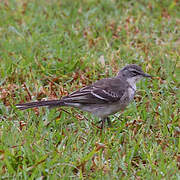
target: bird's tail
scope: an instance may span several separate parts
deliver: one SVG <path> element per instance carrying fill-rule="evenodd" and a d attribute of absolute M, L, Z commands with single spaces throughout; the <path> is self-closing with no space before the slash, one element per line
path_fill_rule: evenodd
<path fill-rule="evenodd" d="M 48 101 L 43 101 L 33 102 L 18 104 L 15 105 L 18 109 L 23 110 L 36 107 L 47 106 L 50 108 L 52 108 L 58 106 L 64 106 L 65 104 L 63 100 L 46 100 Z"/>

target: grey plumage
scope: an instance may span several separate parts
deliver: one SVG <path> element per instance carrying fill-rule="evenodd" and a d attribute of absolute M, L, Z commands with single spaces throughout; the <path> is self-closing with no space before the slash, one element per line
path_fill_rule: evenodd
<path fill-rule="evenodd" d="M 124 110 L 127 105 L 133 100 L 135 94 L 136 88 L 136 82 L 140 80 L 143 77 L 151 77 L 151 76 L 143 72 L 139 66 L 132 64 L 133 65 L 128 65 L 123 68 L 119 72 L 115 77 L 111 78 L 107 78 L 100 80 L 96 82 L 91 85 L 84 87 L 68 95 L 63 97 L 59 100 L 53 100 L 34 102 L 27 103 L 21 104 L 16 104 L 16 107 L 22 110 L 35 107 L 46 106 L 51 107 L 49 108 L 60 106 L 66 106 L 75 107 L 80 109 L 84 111 L 90 112 L 96 116 L 102 119 L 102 129 L 106 119 L 110 125 L 110 120 L 108 116 L 117 112 L 121 110 Z"/>

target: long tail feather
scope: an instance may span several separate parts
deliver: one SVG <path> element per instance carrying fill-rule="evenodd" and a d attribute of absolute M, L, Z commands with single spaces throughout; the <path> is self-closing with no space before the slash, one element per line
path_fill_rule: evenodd
<path fill-rule="evenodd" d="M 66 104 L 61 100 L 46 100 L 48 101 L 43 101 L 33 102 L 18 104 L 15 105 L 18 109 L 23 110 L 35 107 L 47 106 L 51 108 L 52 107 L 60 106 L 64 106 Z"/>

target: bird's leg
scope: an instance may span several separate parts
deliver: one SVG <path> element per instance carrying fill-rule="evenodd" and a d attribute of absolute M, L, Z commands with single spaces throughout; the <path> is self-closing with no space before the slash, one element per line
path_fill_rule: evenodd
<path fill-rule="evenodd" d="M 109 117 L 105 117 L 107 118 L 103 118 L 97 123 L 101 123 L 101 128 L 102 130 L 105 126 L 105 122 L 107 121 L 109 127 L 111 127 L 112 123 L 111 125 L 111 121 Z"/>
<path fill-rule="evenodd" d="M 110 126 L 111 128 L 112 123 L 111 125 L 111 121 L 109 117 L 106 118 L 109 128 Z"/>
<path fill-rule="evenodd" d="M 101 128 L 102 130 L 105 126 L 106 117 L 105 119 L 104 117 L 101 121 Z"/>

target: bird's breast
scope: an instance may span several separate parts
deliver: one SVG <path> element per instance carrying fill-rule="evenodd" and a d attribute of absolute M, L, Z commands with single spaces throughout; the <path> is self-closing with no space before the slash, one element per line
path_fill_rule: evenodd
<path fill-rule="evenodd" d="M 131 87 L 129 87 L 128 90 L 129 101 L 132 101 L 134 99 L 135 91 L 137 90 Z"/>

